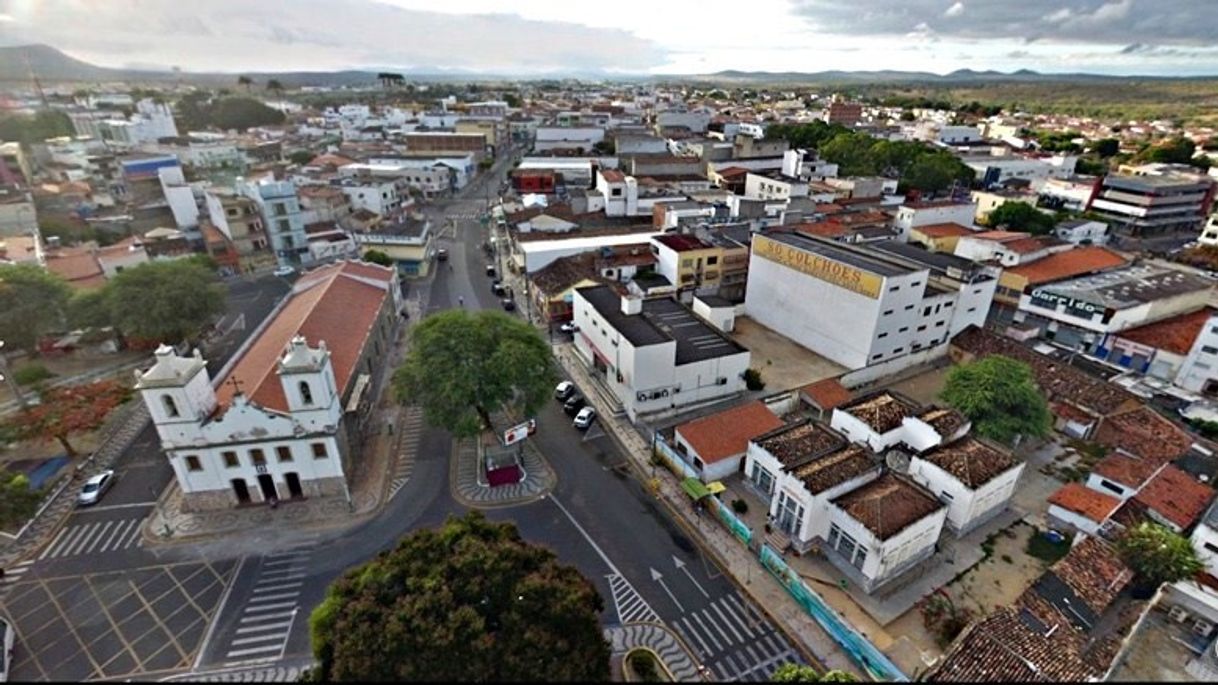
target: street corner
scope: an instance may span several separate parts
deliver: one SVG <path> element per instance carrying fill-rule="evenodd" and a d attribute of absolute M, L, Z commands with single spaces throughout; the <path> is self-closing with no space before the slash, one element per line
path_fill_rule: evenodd
<path fill-rule="evenodd" d="M 557 483 L 557 476 L 538 450 L 526 441 L 519 451 L 510 455 L 492 456 L 489 467 L 485 455 L 474 440 L 459 440 L 454 443 L 450 468 L 450 489 L 454 499 L 471 508 L 502 508 L 534 502 L 546 496 Z"/>

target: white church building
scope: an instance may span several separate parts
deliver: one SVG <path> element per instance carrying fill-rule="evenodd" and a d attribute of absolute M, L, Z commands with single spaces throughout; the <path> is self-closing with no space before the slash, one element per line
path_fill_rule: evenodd
<path fill-rule="evenodd" d="M 401 300 L 394 270 L 362 262 L 340 262 L 307 272 L 295 284 L 291 293 L 238 352 L 224 377 L 214 384 L 198 351 L 183 357 L 166 345 L 158 349 L 154 366 L 137 375 L 137 388 L 147 406 L 183 494 L 183 507 L 188 510 L 218 509 L 267 501 L 327 496 L 349 497 L 348 476 L 359 451 L 381 362 L 393 343 Z"/>

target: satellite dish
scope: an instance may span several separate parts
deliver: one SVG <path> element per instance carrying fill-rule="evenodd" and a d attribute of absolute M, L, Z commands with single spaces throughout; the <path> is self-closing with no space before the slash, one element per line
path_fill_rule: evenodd
<path fill-rule="evenodd" d="M 885 462 L 887 466 L 891 471 L 904 474 L 907 473 L 910 465 L 910 457 L 906 454 L 898 450 L 890 450 L 885 455 Z"/>

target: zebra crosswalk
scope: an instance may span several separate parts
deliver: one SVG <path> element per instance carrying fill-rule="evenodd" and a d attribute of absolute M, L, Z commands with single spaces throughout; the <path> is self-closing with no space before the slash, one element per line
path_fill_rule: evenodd
<path fill-rule="evenodd" d="M 230 661 L 272 659 L 282 655 L 299 611 L 298 599 L 314 547 L 313 543 L 264 557 L 248 602 L 243 608 L 225 656 Z"/>
<path fill-rule="evenodd" d="M 709 667 L 717 678 L 726 681 L 766 681 L 778 666 L 790 662 L 802 663 L 803 659 L 769 621 L 733 592 L 698 610 L 689 612 L 680 618 L 670 622 L 702 663 Z"/>
<path fill-rule="evenodd" d="M 641 597 L 629 582 L 617 573 L 608 575 L 612 597 L 619 619 L 622 624 L 641 622 L 649 622 L 660 623 L 661 619 L 645 600 Z"/>
<path fill-rule="evenodd" d="M 401 420 L 398 424 L 399 429 L 397 461 L 390 486 L 388 498 L 392 499 L 408 481 L 413 471 L 417 456 L 417 451 L 424 427 L 423 410 L 417 406 L 409 406 L 403 412 Z"/>
<path fill-rule="evenodd" d="M 445 218 L 456 220 L 476 220 L 482 218 L 485 214 L 485 212 L 462 212 L 447 214 Z"/>
<path fill-rule="evenodd" d="M 4 569 L 4 575 L 0 577 L 0 597 L 3 597 L 11 587 L 20 581 L 23 576 L 35 562 L 32 560 L 19 563 Z"/>
<path fill-rule="evenodd" d="M 91 522 L 65 526 L 41 554 L 39 560 L 55 559 L 90 554 L 100 554 L 143 546 L 141 527 L 145 517 Z"/>

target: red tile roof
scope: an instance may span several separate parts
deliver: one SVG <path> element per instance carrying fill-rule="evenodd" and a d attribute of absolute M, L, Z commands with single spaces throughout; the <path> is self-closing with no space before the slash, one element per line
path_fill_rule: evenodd
<path fill-rule="evenodd" d="M 103 271 L 95 256 L 87 250 L 82 250 L 78 248 L 67 248 L 47 255 L 46 266 L 47 270 L 61 277 L 71 285 L 78 288 L 97 288 L 103 286 L 106 281 Z"/>
<path fill-rule="evenodd" d="M 288 407 L 276 370 L 278 361 L 293 337 L 301 334 L 312 348 L 324 341 L 331 354 L 331 363 L 340 394 L 345 393 L 354 375 L 355 367 L 386 298 L 392 297 L 390 290 L 396 282 L 394 269 L 361 262 L 340 262 L 306 272 L 296 283 L 287 301 L 223 380 L 236 377 L 250 401 L 268 409 L 287 412 Z M 226 408 L 234 393 L 232 384 L 222 381 L 216 392 L 219 405 Z"/>
<path fill-rule="evenodd" d="M 911 231 L 919 233 L 929 238 L 937 238 L 959 236 L 974 235 L 976 232 L 962 225 L 955 223 L 938 223 L 913 228 Z"/>
<path fill-rule="evenodd" d="M 1199 482 L 1182 470 L 1169 464 L 1150 480 L 1136 495 L 1135 499 L 1177 526 L 1181 529 L 1187 529 L 1200 518 L 1213 498 L 1215 492 L 1208 486 Z"/>
<path fill-rule="evenodd" d="M 1134 574 L 1121 560 L 1116 550 L 1110 545 L 1096 536 L 1089 536 L 1071 547 L 1067 554 L 1049 569 L 1082 599 L 1093 612 L 1101 615 L 1113 602 Z"/>
<path fill-rule="evenodd" d="M 1114 453 L 1101 460 L 1092 468 L 1091 473 L 1135 489 L 1140 487 L 1150 479 L 1160 467 L 1161 463 L 1131 457 L 1124 454 Z"/>
<path fill-rule="evenodd" d="M 1027 238 L 1031 235 L 1025 232 L 1021 232 L 998 230 L 990 230 L 977 233 L 972 237 L 977 239 L 990 241 L 1003 242 L 1003 243 Z"/>
<path fill-rule="evenodd" d="M 852 400 L 852 394 L 837 379 L 828 378 L 803 387 L 800 391 L 822 410 L 830 410 Z"/>
<path fill-rule="evenodd" d="M 835 221 L 823 221 L 819 222 L 797 224 L 791 227 L 797 232 L 806 235 L 817 237 L 832 238 L 841 237 L 849 234 L 850 232 L 846 227 Z"/>
<path fill-rule="evenodd" d="M 1187 355 L 1196 339 L 1208 320 L 1218 312 L 1210 308 L 1204 308 L 1198 311 L 1170 318 L 1121 332 L 1116 337 L 1181 355 Z"/>
<path fill-rule="evenodd" d="M 1032 285 L 1056 281 L 1113 268 L 1126 264 L 1127 260 L 1120 255 L 1105 248 L 1096 246 L 1084 246 L 1049 255 L 1036 261 L 1007 269 L 1006 273 L 1022 276 Z"/>
<path fill-rule="evenodd" d="M 621 183 L 625 181 L 626 176 L 622 171 L 615 169 L 601 169 L 600 173 L 608 183 Z"/>
<path fill-rule="evenodd" d="M 782 426 L 783 421 L 758 400 L 715 414 L 679 425 L 676 430 L 704 463 L 711 464 L 726 458 L 746 452 L 749 440 Z"/>
<path fill-rule="evenodd" d="M 1023 238 L 1004 243 L 1002 247 L 1016 253 L 1025 254 L 1035 252 L 1046 248 L 1045 242 L 1035 237 Z"/>
<path fill-rule="evenodd" d="M 967 487 L 975 490 L 1015 467 L 1021 463 L 1008 453 L 994 448 L 971 437 L 966 437 L 953 443 L 936 447 L 929 451 L 914 457 L 932 463 L 958 480 Z"/>
<path fill-rule="evenodd" d="M 1090 489 L 1080 483 L 1073 482 L 1065 485 L 1048 498 L 1048 502 L 1098 523 L 1104 522 L 1122 502 L 1119 498 Z"/>
<path fill-rule="evenodd" d="M 888 540 L 915 523 L 943 509 L 945 505 L 922 488 L 891 473 L 886 473 L 878 478 L 834 500 L 833 504 L 863 525 L 881 540 Z"/>
<path fill-rule="evenodd" d="M 663 235 L 655 236 L 653 240 L 677 252 L 708 249 L 714 247 L 712 244 L 694 235 L 680 234 L 665 234 Z"/>
<path fill-rule="evenodd" d="M 1157 463 L 1171 462 L 1183 455 L 1191 448 L 1194 441 L 1189 434 L 1147 406 L 1143 405 L 1128 411 L 1107 417 L 1100 425 L 1094 436 L 1095 441 L 1110 448 L 1119 449 L 1135 456 Z"/>

